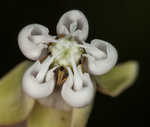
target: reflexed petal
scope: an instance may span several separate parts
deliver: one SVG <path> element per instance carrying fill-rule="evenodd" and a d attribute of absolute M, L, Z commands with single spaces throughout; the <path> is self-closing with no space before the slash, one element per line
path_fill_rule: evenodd
<path fill-rule="evenodd" d="M 18 36 L 18 41 L 19 47 L 23 54 L 28 58 L 32 60 L 36 60 L 40 58 L 38 57 L 45 57 L 43 56 L 47 55 L 47 50 L 46 52 L 47 45 L 44 44 L 47 43 L 51 41 L 51 38 L 53 41 L 53 36 L 52 38 L 49 34 L 48 35 L 49 31 L 45 26 L 38 24 L 30 24 L 32 25 L 28 25 L 23 28 L 20 32 Z"/>
<path fill-rule="evenodd" d="M 94 85 L 93 84 L 88 74 L 87 73 L 83 74 L 82 78 L 83 82 L 82 87 L 80 90 L 74 90 L 73 87 L 74 83 L 73 82 L 73 75 L 70 69 L 68 69 L 69 75 L 68 79 L 66 81 L 63 85 L 62 89 L 61 94 L 63 98 L 67 103 L 73 107 L 83 107 L 91 103 L 94 97 L 95 93 Z"/>
<path fill-rule="evenodd" d="M 94 78 L 96 79 L 98 90 L 103 93 L 111 96 L 117 96 L 125 90 L 132 85 L 136 78 L 138 73 L 138 63 L 135 61 L 131 61 L 118 65 L 111 70 L 111 71 L 104 75 L 100 76 L 95 76 Z"/>
<path fill-rule="evenodd" d="M 42 64 L 38 61 L 29 68 L 25 73 L 23 77 L 22 86 L 23 84 L 23 90 L 30 96 L 34 98 L 41 98 L 49 96 L 53 91 L 54 90 L 55 82 L 54 72 L 50 70 L 49 72 L 48 70 L 51 63 L 51 59 L 52 58 L 48 57 L 47 58 Z M 44 80 L 46 76 L 46 80 L 44 82 Z M 46 75 L 47 72 L 47 77 Z"/>
<path fill-rule="evenodd" d="M 88 120 L 88 118 L 92 108 L 92 104 L 89 105 L 83 108 L 75 108 L 71 111 L 69 112 L 67 111 L 57 110 L 53 108 L 49 107 L 45 107 L 37 103 L 34 109 L 27 122 L 27 127 L 85 127 Z"/>
<path fill-rule="evenodd" d="M 29 65 L 29 61 L 28 63 L 27 61 L 20 64 L 0 80 L 0 124 L 3 125 L 8 125 L 17 123 L 21 121 L 25 120 L 31 111 L 33 107 L 34 103 L 34 100 L 29 97 L 22 92 L 21 83 L 22 77 L 24 72 L 27 68 Z"/>
<path fill-rule="evenodd" d="M 80 40 L 86 40 L 86 39 L 88 35 L 89 27 L 88 22 L 85 16 L 81 11 L 77 10 L 71 10 L 73 11 L 69 11 L 64 14 L 60 19 L 57 25 L 57 34 L 70 35 L 75 37 Z"/>
<path fill-rule="evenodd" d="M 88 58 L 88 68 L 90 73 L 94 75 L 101 75 L 108 72 L 109 70 L 113 68 L 117 61 L 118 55 L 116 50 L 110 43 L 100 40 L 96 39 L 91 42 L 91 47 L 87 48 L 86 52 L 89 54 L 85 56 L 89 57 Z M 98 51 L 102 51 L 100 52 L 97 51 L 99 50 L 93 50 L 93 49 L 94 46 L 96 48 L 100 50 Z"/>

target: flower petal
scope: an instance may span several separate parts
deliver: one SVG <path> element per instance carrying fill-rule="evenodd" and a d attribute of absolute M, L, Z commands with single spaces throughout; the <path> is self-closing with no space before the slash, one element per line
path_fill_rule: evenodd
<path fill-rule="evenodd" d="M 20 32 L 18 36 L 18 41 L 19 47 L 23 54 L 28 58 L 32 60 L 36 60 L 40 58 L 38 57 L 45 57 L 43 56 L 47 55 L 47 49 L 46 51 L 47 46 L 46 43 L 51 42 L 49 41 L 54 40 L 53 37 L 52 38 L 49 34 L 48 35 L 49 31 L 45 26 L 38 24 L 30 24 L 32 25 L 28 25 L 23 28 Z"/>
<path fill-rule="evenodd" d="M 16 68 L 15 68 L 0 80 L 0 124 L 4 125 L 8 125 L 17 123 L 21 121 L 25 120 L 31 111 L 34 105 L 34 100 L 26 95 L 22 92 L 21 84 L 21 80 L 24 72 L 29 65 L 30 63 L 26 61 L 16 66 Z"/>
<path fill-rule="evenodd" d="M 22 86 L 23 84 L 23 90 L 30 96 L 34 98 L 41 98 L 49 96 L 53 91 L 54 90 L 55 82 L 54 72 L 50 70 L 49 72 L 48 70 L 51 63 L 51 61 L 52 57 L 51 59 L 49 56 L 47 58 L 42 64 L 38 61 L 29 68 L 25 73 L 23 77 Z M 44 80 L 46 76 L 46 80 L 44 82 Z M 46 75 L 47 72 L 47 77 Z"/>
<path fill-rule="evenodd" d="M 81 11 L 77 10 L 72 10 L 67 12 L 66 12 L 60 19 L 57 25 L 57 34 L 70 35 L 75 37 L 80 40 L 86 40 L 88 35 L 89 27 L 88 22 L 85 16 Z"/>
<path fill-rule="evenodd" d="M 89 105 L 83 108 L 75 108 L 71 111 L 56 110 L 56 109 L 50 107 L 46 107 L 37 103 L 32 113 L 29 117 L 27 121 L 27 127 L 85 127 L 88 120 L 88 118 L 92 108 L 92 104 Z"/>
<path fill-rule="evenodd" d="M 111 70 L 111 71 L 104 75 L 100 76 L 95 76 L 94 78 L 96 79 L 98 90 L 103 93 L 114 97 L 114 96 L 118 96 L 120 94 L 125 90 L 132 85 L 136 78 L 138 74 L 138 63 L 135 61 L 131 61 L 118 65 Z"/>
<path fill-rule="evenodd" d="M 87 48 L 86 52 L 88 53 L 87 58 L 88 56 L 88 68 L 90 73 L 94 75 L 101 75 L 108 72 L 109 70 L 113 68 L 117 61 L 118 55 L 116 49 L 109 43 L 101 40 L 95 39 L 91 42 L 91 47 Z M 93 48 L 94 47 L 97 49 L 93 50 Z M 99 52 L 98 50 L 99 48 Z"/>
<path fill-rule="evenodd" d="M 93 99 L 95 94 L 95 90 L 92 82 L 88 74 L 87 73 L 83 74 L 82 80 L 83 80 L 82 88 L 79 90 L 74 90 L 73 87 L 74 83 L 73 80 L 73 76 L 72 72 L 70 68 L 67 68 L 69 73 L 69 76 L 67 80 L 63 85 L 62 89 L 61 94 L 63 98 L 67 103 L 73 107 L 83 107 L 91 103 Z"/>

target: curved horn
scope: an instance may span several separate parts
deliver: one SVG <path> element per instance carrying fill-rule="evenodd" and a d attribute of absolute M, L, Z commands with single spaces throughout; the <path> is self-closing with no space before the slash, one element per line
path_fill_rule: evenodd
<path fill-rule="evenodd" d="M 70 68 L 67 68 L 68 72 L 69 72 L 69 76 L 65 83 L 63 85 L 62 89 L 61 94 L 64 100 L 69 104 L 74 107 L 82 107 L 87 105 L 90 104 L 93 99 L 95 90 L 91 80 L 88 74 L 86 73 L 87 74 L 83 74 L 82 78 L 83 80 L 83 84 L 82 89 L 81 89 L 77 91 L 76 92 L 73 88 L 74 81 L 73 83 L 73 74 Z"/>

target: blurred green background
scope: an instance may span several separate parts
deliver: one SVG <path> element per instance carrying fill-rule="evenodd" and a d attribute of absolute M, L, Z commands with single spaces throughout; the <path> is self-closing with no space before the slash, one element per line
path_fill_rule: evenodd
<path fill-rule="evenodd" d="M 84 12 L 87 17 L 89 21 L 90 28 L 89 37 L 87 42 L 95 38 L 103 39 L 113 44 L 117 49 L 119 54 L 119 58 L 118 63 L 123 62 L 129 60 L 138 60 L 140 64 L 140 73 L 138 78 L 133 87 L 132 87 L 116 98 L 112 98 L 101 94 L 97 94 L 94 108 L 88 123 L 88 127 L 111 127 L 119 127 L 136 126 L 138 125 L 143 126 L 150 125 L 149 120 L 150 108 L 149 100 L 150 94 L 149 76 L 150 40 L 150 1 L 142 0 L 144 1 L 138 0 L 79 0 L 48 0 L 46 1 L 42 0 L 38 1 L 24 0 L 7 0 L 1 1 L 0 8 L 1 12 L 0 23 L 0 37 L 1 41 L 0 50 L 0 63 L 1 67 L 0 76 L 4 74 L 17 64 L 26 58 L 22 54 L 19 49 L 17 43 L 17 35 L 20 29 L 24 26 L 28 24 L 35 23 L 39 23 L 44 25 L 48 27 L 50 31 L 50 34 L 55 35 L 57 30 L 55 30 L 57 22 L 62 14 L 67 11 L 73 9 L 78 9 Z"/>

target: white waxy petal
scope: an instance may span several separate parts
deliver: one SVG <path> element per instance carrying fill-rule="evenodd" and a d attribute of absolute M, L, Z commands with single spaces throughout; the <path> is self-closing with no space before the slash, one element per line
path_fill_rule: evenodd
<path fill-rule="evenodd" d="M 85 16 L 81 11 L 77 10 L 73 10 L 66 12 L 60 19 L 57 25 L 57 34 L 69 35 L 73 36 L 78 39 L 81 40 L 86 40 L 88 35 L 89 27 L 88 22 Z"/>
<path fill-rule="evenodd" d="M 83 107 L 91 103 L 93 99 L 95 91 L 95 89 L 91 80 L 88 74 L 87 73 L 83 74 L 82 81 L 83 79 L 83 84 L 82 89 L 78 90 L 77 91 L 73 89 L 74 82 L 73 81 L 73 74 L 70 68 L 67 68 L 68 72 L 69 72 L 69 76 L 65 83 L 63 85 L 62 89 L 61 94 L 63 98 L 67 103 L 73 107 Z"/>
<path fill-rule="evenodd" d="M 113 68 L 116 63 L 118 58 L 118 54 L 116 49 L 109 43 L 108 42 L 96 39 L 95 39 L 91 42 L 91 46 L 94 46 L 102 52 L 104 52 L 105 55 L 102 57 L 98 57 L 102 55 L 97 52 L 96 54 L 96 52 L 92 54 L 93 53 L 88 53 L 87 58 L 88 56 L 88 68 L 90 73 L 94 75 L 101 75 L 108 72 L 109 70 Z M 95 52 L 92 50 L 90 50 L 90 52 Z"/>
<path fill-rule="evenodd" d="M 55 83 L 55 79 L 53 70 L 49 70 L 45 76 L 42 80 L 44 81 L 40 82 L 39 82 L 36 77 L 40 71 L 40 69 L 43 69 L 43 67 L 38 60 L 37 62 L 30 67 L 25 73 L 23 77 L 22 83 L 23 87 L 23 90 L 30 96 L 34 98 L 41 98 L 49 96 L 53 91 L 54 89 Z M 44 80 L 45 77 L 45 82 Z"/>
<path fill-rule="evenodd" d="M 49 40 L 54 40 L 53 37 L 52 38 L 49 34 L 48 35 L 49 31 L 45 26 L 38 24 L 30 24 L 32 25 L 28 25 L 23 28 L 19 33 L 18 37 L 18 41 L 19 47 L 23 54 L 28 58 L 32 60 L 36 60 L 40 58 L 39 57 L 47 55 L 47 50 L 46 52 L 47 45 L 45 44 L 51 41 Z"/>

